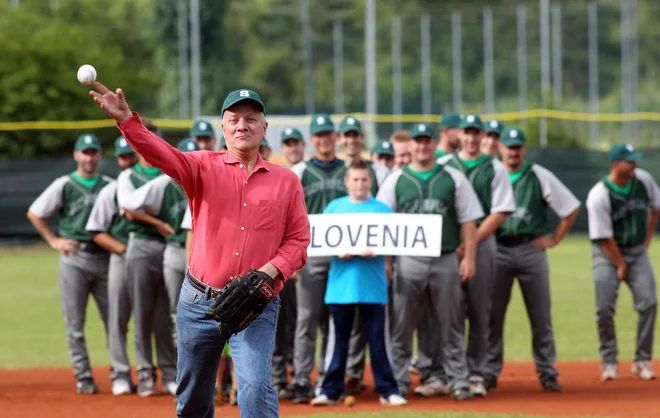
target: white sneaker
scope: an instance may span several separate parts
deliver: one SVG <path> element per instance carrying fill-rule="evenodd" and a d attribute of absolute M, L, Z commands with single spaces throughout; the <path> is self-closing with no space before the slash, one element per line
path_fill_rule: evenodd
<path fill-rule="evenodd" d="M 113 395 L 118 396 L 124 395 L 131 394 L 131 389 L 130 384 L 127 380 L 121 379 L 117 379 L 112 382 L 112 391 Z"/>
<path fill-rule="evenodd" d="M 310 403 L 311 406 L 328 406 L 337 405 L 339 401 L 335 400 L 329 399 L 327 395 L 323 394 L 316 396 Z"/>
<path fill-rule="evenodd" d="M 633 363 L 631 370 L 634 374 L 638 375 L 640 379 L 645 380 L 651 380 L 655 378 L 655 374 L 650 361 L 639 361 Z"/>
<path fill-rule="evenodd" d="M 469 383 L 469 388 L 472 395 L 475 396 L 485 397 L 487 393 L 487 391 L 483 382 L 477 381 L 473 381 Z"/>
<path fill-rule="evenodd" d="M 382 405 L 395 406 L 400 406 L 407 405 L 408 402 L 405 398 L 398 394 L 393 394 L 386 398 L 382 397 L 378 398 L 380 399 L 380 404 Z"/>
<path fill-rule="evenodd" d="M 435 378 L 429 378 L 425 383 L 418 386 L 414 389 L 413 393 L 419 396 L 432 397 L 450 394 L 451 390 L 447 385 L 439 379 Z"/>
<path fill-rule="evenodd" d="M 176 395 L 176 393 L 178 385 L 174 382 L 169 382 L 165 384 L 165 391 L 167 394 Z"/>
<path fill-rule="evenodd" d="M 616 364 L 605 364 L 602 366 L 601 381 L 605 382 L 609 380 L 618 380 L 619 378 L 618 369 L 618 365 Z"/>

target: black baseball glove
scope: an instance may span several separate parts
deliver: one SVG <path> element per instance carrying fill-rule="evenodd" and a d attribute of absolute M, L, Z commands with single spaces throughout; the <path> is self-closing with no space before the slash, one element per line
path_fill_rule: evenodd
<path fill-rule="evenodd" d="M 274 280 L 268 274 L 250 268 L 246 275 L 236 277 L 230 280 L 214 301 L 210 308 L 205 312 L 205 316 L 219 322 L 220 330 L 225 338 L 229 338 L 232 334 L 236 334 L 245 329 L 263 312 L 274 293 Z"/>

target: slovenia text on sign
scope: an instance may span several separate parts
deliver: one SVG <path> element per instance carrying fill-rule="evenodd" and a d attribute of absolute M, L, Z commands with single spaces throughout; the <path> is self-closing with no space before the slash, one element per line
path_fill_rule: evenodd
<path fill-rule="evenodd" d="M 359 254 L 368 249 L 379 255 L 437 256 L 441 255 L 442 215 L 405 214 L 360 213 L 358 214 L 330 214 L 310 215 L 311 237 L 310 244 L 308 248 L 308 256 L 325 256 L 345 254 Z"/>

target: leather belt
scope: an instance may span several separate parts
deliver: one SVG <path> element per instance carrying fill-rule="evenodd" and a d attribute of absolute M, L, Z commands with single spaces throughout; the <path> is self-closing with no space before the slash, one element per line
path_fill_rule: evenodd
<path fill-rule="evenodd" d="M 77 247 L 78 251 L 89 253 L 98 253 L 104 251 L 102 247 L 91 241 L 80 241 Z"/>
<path fill-rule="evenodd" d="M 211 287 L 205 284 L 194 277 L 188 269 L 186 276 L 193 287 L 206 295 L 208 291 L 208 293 L 211 298 L 214 299 L 220 294 L 221 290 Z"/>

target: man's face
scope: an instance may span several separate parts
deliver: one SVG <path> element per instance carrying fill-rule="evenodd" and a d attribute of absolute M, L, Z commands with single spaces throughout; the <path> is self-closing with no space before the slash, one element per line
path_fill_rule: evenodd
<path fill-rule="evenodd" d="M 335 155 L 335 147 L 337 136 L 337 132 L 331 131 L 333 132 L 321 132 L 317 134 L 311 136 L 310 141 L 315 148 L 317 153 L 323 156 L 331 156 Z"/>
<path fill-rule="evenodd" d="M 121 170 L 134 166 L 138 161 L 138 155 L 135 153 L 124 153 L 117 156 L 117 162 Z"/>
<path fill-rule="evenodd" d="M 373 179 L 372 180 L 371 170 L 367 169 L 348 169 L 345 178 L 345 184 L 348 191 L 349 195 L 357 200 L 363 200 L 367 198 L 371 190 Z"/>
<path fill-rule="evenodd" d="M 372 156 L 372 161 L 376 162 L 387 167 L 387 168 L 391 170 L 394 166 L 394 157 L 388 154 L 376 154 Z"/>
<path fill-rule="evenodd" d="M 497 157 L 497 153 L 499 146 L 499 134 L 492 132 L 490 132 L 482 139 L 481 144 L 481 149 L 482 153 L 486 154 L 492 157 Z"/>
<path fill-rule="evenodd" d="M 272 153 L 272 149 L 270 147 L 264 146 L 260 146 L 259 148 L 259 152 L 261 156 L 264 160 L 268 161 L 268 160 Z"/>
<path fill-rule="evenodd" d="M 449 146 L 456 149 L 460 146 L 461 142 L 461 136 L 464 131 L 457 127 L 455 128 L 444 128 L 442 132 L 446 135 Z"/>
<path fill-rule="evenodd" d="M 466 152 L 470 157 L 476 157 L 480 154 L 481 140 L 483 136 L 483 132 L 478 129 L 474 128 L 467 128 L 462 131 L 461 140 L 462 151 Z"/>
<path fill-rule="evenodd" d="M 241 102 L 224 111 L 222 128 L 226 143 L 229 151 L 249 152 L 258 151 L 262 140 L 265 136 L 268 125 L 263 114 L 256 104 L 249 102 Z"/>
<path fill-rule="evenodd" d="M 412 160 L 411 145 L 410 145 L 412 141 L 407 141 L 405 142 L 395 142 L 392 144 L 395 156 L 394 159 L 394 166 L 397 168 L 402 168 L 408 165 Z"/>
<path fill-rule="evenodd" d="M 637 167 L 637 162 L 633 161 L 617 161 L 613 163 L 615 171 L 621 176 L 627 179 L 632 179 L 635 175 L 635 170 Z"/>
<path fill-rule="evenodd" d="M 351 131 L 341 134 L 340 139 L 340 144 L 344 150 L 347 156 L 353 158 L 357 157 L 360 153 L 364 144 L 364 136 L 356 131 Z"/>
<path fill-rule="evenodd" d="M 200 150 L 211 151 L 215 151 L 216 142 L 216 138 L 211 136 L 195 136 L 191 138 L 197 142 L 200 148 Z"/>
<path fill-rule="evenodd" d="M 305 142 L 294 139 L 287 139 L 281 143 L 281 151 L 288 165 L 292 166 L 302 161 L 304 157 Z"/>
<path fill-rule="evenodd" d="M 77 163 L 78 169 L 82 170 L 85 174 L 90 175 L 95 175 L 101 156 L 101 152 L 95 149 L 87 149 L 83 151 L 74 151 L 73 153 L 74 159 Z"/>
<path fill-rule="evenodd" d="M 500 141 L 500 152 L 502 156 L 502 160 L 504 164 L 516 170 L 522 167 L 524 160 L 526 152 L 526 147 L 517 145 L 509 147 L 504 146 Z"/>
<path fill-rule="evenodd" d="M 435 159 L 435 150 L 438 143 L 437 139 L 426 136 L 422 136 L 412 140 L 411 145 L 412 160 L 416 162 L 424 164 L 429 162 Z"/>

